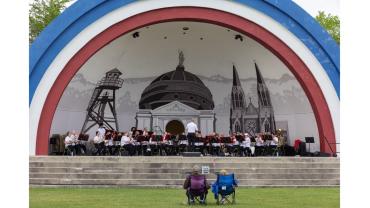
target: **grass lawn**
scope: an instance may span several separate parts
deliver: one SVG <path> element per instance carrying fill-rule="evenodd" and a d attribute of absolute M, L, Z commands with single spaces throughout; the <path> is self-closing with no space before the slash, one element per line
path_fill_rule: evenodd
<path fill-rule="evenodd" d="M 180 189 L 148 188 L 53 188 L 30 188 L 30 207 L 35 208 L 123 208 L 127 207 L 134 208 L 148 207 L 153 208 L 165 208 L 188 207 L 185 191 Z M 236 192 L 236 204 L 231 206 L 237 208 L 260 208 L 339 208 L 339 188 L 238 188 Z M 213 195 L 210 191 L 207 197 L 207 207 L 221 207 L 216 205 Z M 200 205 L 194 205 L 200 207 Z"/>

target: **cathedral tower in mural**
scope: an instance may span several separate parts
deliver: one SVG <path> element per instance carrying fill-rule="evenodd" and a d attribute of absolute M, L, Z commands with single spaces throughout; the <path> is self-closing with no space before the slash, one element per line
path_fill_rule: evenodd
<path fill-rule="evenodd" d="M 269 91 L 266 85 L 263 77 L 258 67 L 257 63 L 255 63 L 255 67 L 257 78 L 258 103 L 259 107 L 258 106 L 259 116 L 259 131 L 262 132 L 275 132 L 276 128 L 275 125 L 275 121 L 273 107 L 272 105 Z"/>
<path fill-rule="evenodd" d="M 246 132 L 254 136 L 258 132 L 275 132 L 275 124 L 274 113 L 268 89 L 256 63 L 255 64 L 257 79 L 258 108 L 252 104 L 251 98 L 249 98 L 249 102 L 246 106 L 246 101 L 245 94 L 242 87 L 237 70 L 233 65 L 233 84 L 231 92 L 230 115 L 230 132 Z"/>

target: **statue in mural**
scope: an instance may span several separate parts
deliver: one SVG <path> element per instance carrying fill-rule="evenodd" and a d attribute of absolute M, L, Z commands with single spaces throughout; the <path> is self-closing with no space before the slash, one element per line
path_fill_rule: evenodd
<path fill-rule="evenodd" d="M 180 51 L 179 54 L 179 62 L 178 67 L 184 67 L 183 63 L 184 63 L 185 60 L 184 55 L 182 51 Z"/>

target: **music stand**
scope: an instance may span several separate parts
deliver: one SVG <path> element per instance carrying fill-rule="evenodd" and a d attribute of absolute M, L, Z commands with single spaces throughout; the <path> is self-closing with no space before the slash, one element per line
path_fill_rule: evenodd
<path fill-rule="evenodd" d="M 236 138 L 238 142 L 242 143 L 244 139 L 245 138 L 241 135 L 237 135 Z"/>
<path fill-rule="evenodd" d="M 113 139 L 113 141 L 121 141 L 121 139 L 123 135 L 121 133 L 120 135 L 116 135 Z"/>
<path fill-rule="evenodd" d="M 255 138 L 257 137 L 250 137 L 250 139 L 252 143 L 256 143 L 256 139 Z"/>
<path fill-rule="evenodd" d="M 142 135 L 138 135 L 140 136 L 137 136 L 137 142 L 141 142 L 139 143 L 146 141 L 146 137 Z"/>
<path fill-rule="evenodd" d="M 186 135 L 180 135 L 179 138 L 179 140 L 187 140 L 187 139 Z"/>
<path fill-rule="evenodd" d="M 314 137 L 305 137 L 305 143 L 308 143 L 309 145 L 309 153 L 311 153 L 310 150 L 310 144 L 313 143 L 314 143 Z"/>
<path fill-rule="evenodd" d="M 155 135 L 154 139 L 157 143 L 158 142 L 162 141 L 162 135 Z"/>
<path fill-rule="evenodd" d="M 221 143 L 229 143 L 227 144 L 232 143 L 231 138 L 229 137 L 221 137 Z"/>

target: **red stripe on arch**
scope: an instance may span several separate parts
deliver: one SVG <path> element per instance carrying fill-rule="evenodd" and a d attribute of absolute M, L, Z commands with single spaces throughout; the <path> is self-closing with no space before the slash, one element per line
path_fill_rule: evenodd
<path fill-rule="evenodd" d="M 92 39 L 72 57 L 59 75 L 50 90 L 47 97 L 41 113 L 37 131 L 36 150 L 36 155 L 48 155 L 48 139 L 53 118 L 55 112 L 59 101 L 65 89 L 70 81 L 86 61 L 98 51 L 112 41 L 121 36 L 131 31 L 144 26 L 162 22 L 181 21 L 191 21 L 202 22 L 219 25 L 225 27 L 238 31 L 252 38 L 267 48 L 281 60 L 286 65 L 296 78 L 301 85 L 307 96 L 312 107 L 317 123 L 320 140 L 320 148 L 322 152 L 331 152 L 329 145 L 323 138 L 327 138 L 329 143 L 335 143 L 335 133 L 328 105 L 322 92 L 317 82 L 309 69 L 293 50 L 288 47 L 287 45 L 274 35 L 262 27 L 248 20 L 230 13 L 207 8 L 191 7 L 173 7 L 154 10 L 139 14 L 124 20 L 110 27 Z M 336 150 L 334 145 L 331 149 Z"/>

